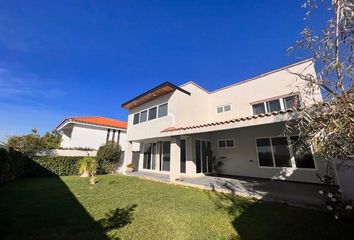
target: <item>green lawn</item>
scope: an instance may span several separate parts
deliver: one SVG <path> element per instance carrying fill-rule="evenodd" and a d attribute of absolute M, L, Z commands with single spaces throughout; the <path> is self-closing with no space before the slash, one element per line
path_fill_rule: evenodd
<path fill-rule="evenodd" d="M 95 186 L 90 186 L 87 179 L 75 177 L 23 179 L 0 186 L 0 239 L 109 239 L 249 239 L 354 239 L 354 225 L 335 222 L 332 218 L 321 212 L 277 204 L 254 202 L 248 199 L 189 188 L 142 180 L 137 178 L 114 175 L 97 176 L 99 181 Z"/>

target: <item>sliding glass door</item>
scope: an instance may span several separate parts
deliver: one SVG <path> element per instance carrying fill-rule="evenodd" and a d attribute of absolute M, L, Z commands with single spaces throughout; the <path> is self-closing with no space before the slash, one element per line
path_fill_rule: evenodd
<path fill-rule="evenodd" d="M 170 148 L 171 142 L 169 141 L 163 141 L 165 142 L 161 142 L 160 155 L 160 171 L 170 171 Z"/>
<path fill-rule="evenodd" d="M 211 151 L 211 142 L 206 140 L 196 140 L 196 164 L 197 170 L 196 168 L 197 173 L 207 173 L 211 172 L 211 160 L 212 160 L 210 155 Z"/>
<path fill-rule="evenodd" d="M 180 140 L 180 172 L 182 173 L 186 173 L 186 140 Z"/>
<path fill-rule="evenodd" d="M 148 144 L 144 144 L 144 152 L 143 165 L 143 169 L 155 170 L 156 158 L 156 143 L 146 143 Z"/>

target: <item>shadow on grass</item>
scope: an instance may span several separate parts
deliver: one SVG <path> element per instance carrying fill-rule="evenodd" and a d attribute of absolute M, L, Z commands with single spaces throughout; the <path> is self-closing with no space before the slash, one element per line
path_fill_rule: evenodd
<path fill-rule="evenodd" d="M 132 223 L 133 217 L 133 213 L 137 205 L 133 204 L 125 208 L 118 208 L 106 214 L 106 218 L 101 219 L 98 221 L 101 225 L 104 230 L 106 231 L 123 227 L 128 224 Z"/>
<path fill-rule="evenodd" d="M 0 239 L 8 240 L 13 239 L 49 239 L 53 240 L 60 239 L 80 239 L 91 240 L 89 239 L 102 240 L 109 239 L 106 233 L 109 230 L 115 228 L 121 228 L 132 222 L 134 209 L 136 205 L 129 206 L 124 209 L 117 209 L 107 214 L 107 218 L 95 221 L 81 204 L 76 197 L 62 180 L 57 176 L 49 177 L 27 178 L 7 183 L 0 186 Z M 42 169 L 43 173 L 48 170 Z"/>
<path fill-rule="evenodd" d="M 285 204 L 266 202 L 259 200 L 253 200 L 236 196 L 234 190 L 227 184 L 223 186 L 229 189 L 229 193 L 218 192 L 215 190 L 216 186 L 212 187 L 213 191 L 206 191 L 209 197 L 214 203 L 217 209 L 221 209 L 227 212 L 231 218 L 231 223 L 238 235 L 230 236 L 230 239 L 254 240 L 261 239 L 335 239 L 351 239 L 354 235 L 353 222 L 342 222 L 335 220 L 328 214 L 322 211 L 290 206 Z"/>

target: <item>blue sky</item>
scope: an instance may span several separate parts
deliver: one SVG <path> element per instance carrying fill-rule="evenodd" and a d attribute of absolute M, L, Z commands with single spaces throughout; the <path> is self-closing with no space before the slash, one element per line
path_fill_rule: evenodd
<path fill-rule="evenodd" d="M 303 18 L 305 11 L 301 6 L 302 1 L 278 0 L 231 1 L 221 0 L 210 1 L 206 0 L 116 1 L 101 0 L 91 1 L 52 1 L 2 0 L 0 4 L 0 141 L 9 135 L 28 133 L 33 128 L 37 128 L 42 133 L 52 129 L 67 116 L 90 115 L 100 115 L 125 120 L 128 112 L 120 107 L 122 103 L 147 90 L 165 81 L 181 84 L 191 80 L 210 90 L 225 86 L 300 60 L 307 55 L 286 56 L 286 49 L 299 39 L 299 34 L 305 25 Z M 326 22 L 327 13 L 321 10 L 315 15 L 311 24 L 317 29 Z"/>

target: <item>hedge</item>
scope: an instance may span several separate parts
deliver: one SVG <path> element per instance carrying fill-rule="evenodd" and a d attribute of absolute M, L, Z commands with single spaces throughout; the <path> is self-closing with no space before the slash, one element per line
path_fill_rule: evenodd
<path fill-rule="evenodd" d="M 22 175 L 25 162 L 30 161 L 30 159 L 24 155 L 19 152 L 13 151 L 12 150 L 8 151 L 2 148 L 0 148 L 0 182 L 3 182 L 13 180 L 13 179 Z"/>
<path fill-rule="evenodd" d="M 79 175 L 79 164 L 80 160 L 85 157 L 56 156 L 37 156 L 32 158 L 32 160 L 25 163 L 23 177 L 34 177 L 49 176 L 56 175 L 60 176 L 75 175 Z"/>

